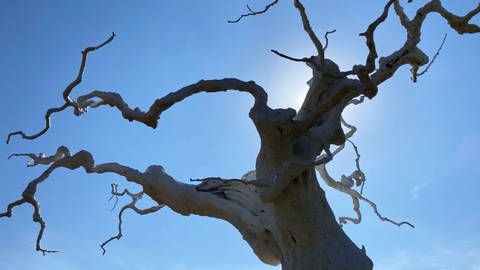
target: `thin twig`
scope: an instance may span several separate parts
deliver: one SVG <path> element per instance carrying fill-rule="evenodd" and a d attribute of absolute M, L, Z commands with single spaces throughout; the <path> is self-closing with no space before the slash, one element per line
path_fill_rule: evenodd
<path fill-rule="evenodd" d="M 336 180 L 330 176 L 326 168 L 326 162 L 316 167 L 316 168 L 320 175 L 327 185 L 339 191 L 347 194 L 352 198 L 353 208 L 357 216 L 356 218 L 343 216 L 339 217 L 339 224 L 343 226 L 345 224 L 349 221 L 355 224 L 361 223 L 361 214 L 359 201 L 361 200 L 369 204 L 379 219 L 383 221 L 389 222 L 398 226 L 407 225 L 414 228 L 412 224 L 406 221 L 396 222 L 380 214 L 376 205 L 374 202 L 363 196 L 363 186 L 366 180 L 363 172 L 360 167 L 360 155 L 357 147 L 350 139 L 358 129 L 356 127 L 348 123 L 341 117 L 340 119 L 342 124 L 350 130 L 345 135 L 346 140 L 350 142 L 355 150 L 356 156 L 355 162 L 356 166 L 356 170 L 353 171 L 351 175 L 347 176 L 343 175 L 341 181 Z M 364 100 L 366 96 L 362 96 L 358 99 L 352 99 L 347 105 L 356 105 L 361 104 Z M 332 155 L 335 156 L 345 148 L 345 143 L 336 148 Z M 359 192 L 352 188 L 355 183 L 358 187 L 362 183 L 361 191 Z M 324 155 L 320 155 L 320 157 L 324 157 Z"/>
<path fill-rule="evenodd" d="M 447 37 L 447 33 L 446 32 L 441 43 L 441 45 L 440 45 L 432 59 L 424 70 L 418 73 L 415 73 L 415 75 L 413 75 L 412 79 L 415 83 L 417 80 L 417 78 L 425 74 L 429 69 L 435 61 L 438 56 L 439 56 L 440 52 L 442 49 Z"/>
<path fill-rule="evenodd" d="M 328 35 L 331 34 L 335 33 L 336 31 L 336 29 L 329 31 L 326 32 L 324 36 L 325 40 L 325 46 L 323 47 L 323 51 L 327 51 L 326 50 L 328 47 L 329 42 Z"/>
<path fill-rule="evenodd" d="M 366 180 L 364 173 L 361 169 L 360 166 L 360 155 L 358 149 L 358 148 L 354 142 L 349 139 L 346 141 L 350 142 L 354 149 L 356 156 L 355 160 L 356 168 L 357 168 L 356 172 L 358 172 L 358 175 L 353 178 L 356 180 L 356 186 L 360 186 L 361 184 L 360 194 L 363 194 L 363 191 Z"/>
<path fill-rule="evenodd" d="M 127 195 L 133 200 L 121 208 L 118 215 L 118 233 L 105 241 L 101 243 L 102 255 L 104 255 L 106 251 L 105 246 L 114 239 L 119 240 L 123 236 L 122 227 L 122 223 L 123 223 L 122 219 L 124 211 L 128 209 L 131 209 L 138 214 L 143 215 L 156 212 L 164 206 L 162 205 L 158 205 L 145 209 L 139 209 L 136 207 L 136 203 L 143 198 L 144 192 L 140 192 L 135 194 L 130 192 L 128 189 L 124 189 L 123 192 L 118 192 L 118 185 L 112 182 L 111 187 L 111 192 L 112 196 L 110 199 L 114 197 L 116 198 L 115 206 L 111 209 L 115 208 L 118 201 L 118 197 L 122 196 Z"/>
<path fill-rule="evenodd" d="M 139 192 L 141 193 L 134 194 L 134 197 L 132 197 L 132 202 L 124 206 L 123 206 L 118 215 L 118 231 L 117 235 L 111 237 L 102 243 L 100 246 L 102 250 L 102 254 L 103 256 L 106 252 L 105 246 L 110 242 L 113 240 L 121 240 L 119 239 L 123 236 L 122 227 L 122 218 L 124 211 L 128 209 L 132 209 L 135 213 L 142 215 L 153 213 L 161 209 L 164 205 L 156 205 L 145 209 L 141 209 L 137 208 L 135 204 L 138 200 L 139 199 L 135 200 L 135 196 L 142 195 L 143 195 L 143 192 Z"/>
<path fill-rule="evenodd" d="M 257 11 L 252 10 L 249 6 L 248 4 L 247 7 L 248 11 L 249 9 L 249 13 L 243 14 L 236 19 L 234 20 L 229 20 L 228 23 L 237 23 L 244 18 L 249 16 L 253 16 L 265 13 L 266 12 L 272 7 L 276 4 L 277 4 L 279 0 L 274 0 L 269 4 L 265 6 L 263 10 Z"/>
<path fill-rule="evenodd" d="M 301 58 L 295 58 L 279 52 L 277 50 L 273 50 L 272 48 L 271 52 L 283 58 L 293 61 L 298 62 L 313 63 L 313 62 L 311 58 L 305 58 L 307 57 Z"/>

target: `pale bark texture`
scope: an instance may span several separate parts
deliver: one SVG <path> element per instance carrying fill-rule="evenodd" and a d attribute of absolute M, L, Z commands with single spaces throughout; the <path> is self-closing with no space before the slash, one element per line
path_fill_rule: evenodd
<path fill-rule="evenodd" d="M 325 57 L 330 31 L 324 35 L 326 41 L 324 46 L 311 27 L 305 8 L 299 0 L 293 0 L 293 6 L 299 13 L 303 28 L 315 47 L 317 54 L 310 57 L 297 58 L 272 50 L 276 54 L 289 60 L 306 63 L 312 70 L 312 77 L 308 84 L 309 88 L 303 103 L 298 112 L 293 109 L 271 109 L 267 103 L 267 92 L 253 81 L 244 81 L 234 78 L 214 80 L 202 80 L 184 87 L 154 101 L 148 109 L 131 108 L 119 93 L 96 90 L 75 99 L 71 97 L 74 88 L 81 82 L 88 54 L 107 45 L 115 38 L 114 33 L 101 45 L 84 49 L 78 75 L 63 91 L 64 105 L 50 109 L 45 114 L 45 128 L 36 134 L 28 135 L 21 131 L 14 132 L 8 135 L 7 143 L 16 135 L 32 140 L 46 133 L 50 127 L 50 116 L 71 106 L 75 115 L 83 115 L 87 110 L 107 105 L 119 111 L 123 118 L 156 128 L 162 112 L 184 99 L 201 92 L 213 93 L 230 90 L 239 91 L 250 95 L 255 99 L 249 114 L 261 138 L 261 147 L 257 157 L 255 169 L 236 179 L 225 179 L 215 176 L 209 178 L 192 180 L 191 185 L 174 179 L 161 165 L 152 165 L 143 172 L 115 162 L 97 164 L 91 154 L 83 149 L 72 155 L 67 147 L 61 146 L 52 156 L 38 155 L 30 153 L 11 155 L 31 157 L 28 166 L 49 165 L 42 175 L 30 182 L 19 199 L 9 204 L 0 217 L 11 217 L 15 206 L 27 203 L 34 207 L 34 221 L 41 225 L 35 248 L 44 253 L 53 252 L 42 247 L 41 242 L 46 225 L 40 213 L 40 206 L 34 195 L 38 187 L 56 169 L 62 167 L 72 170 L 82 167 L 86 173 L 114 173 L 143 187 L 143 192 L 134 194 L 126 190 L 119 192 L 116 184 L 112 184 L 112 198 L 127 195 L 133 200 L 121 209 L 119 215 L 118 233 L 101 244 L 104 253 L 107 244 L 122 237 L 122 213 L 129 208 L 141 215 L 155 212 L 165 206 L 182 215 L 200 215 L 225 220 L 238 230 L 260 260 L 268 264 L 276 265 L 281 264 L 283 270 L 338 270 L 342 269 L 359 270 L 373 269 L 373 265 L 364 248 L 357 247 L 342 230 L 342 225 L 349 222 L 357 224 L 361 221 L 360 201 L 367 202 L 381 220 L 400 226 L 405 225 L 413 227 L 409 222 L 392 220 L 380 214 L 376 204 L 362 194 L 366 178 L 360 167 L 360 156 L 357 146 L 350 141 L 356 152 L 356 170 L 337 181 L 329 175 L 326 166 L 345 146 L 357 129 L 341 118 L 345 106 L 361 104 L 366 97 L 371 99 L 377 95 L 379 85 L 390 78 L 402 65 L 410 65 L 414 82 L 430 67 L 438 52 L 432 60 L 416 46 L 420 43 L 422 23 L 430 13 L 439 13 L 459 34 L 480 32 L 480 27 L 469 22 L 480 10 L 479 5 L 463 16 L 452 14 L 444 8 L 439 0 L 432 0 L 419 9 L 412 19 L 403 12 L 402 1 L 389 0 L 379 14 L 361 35 L 365 37 L 368 53 L 364 64 L 355 65 L 351 70 L 341 71 L 334 61 Z M 391 54 L 378 58 L 374 36 L 376 30 L 388 16 L 389 12 L 395 12 L 408 35 L 407 41 Z M 328 186 L 351 196 L 356 217 L 335 218 L 317 178 L 317 173 Z M 276 5 L 285 2 L 276 0 L 257 11 L 248 8 L 249 12 L 229 22 L 238 23 L 247 17 L 265 13 Z M 138 209 L 135 203 L 144 196 L 148 196 L 158 204 L 146 209 Z M 424 71 L 418 71 L 421 66 L 427 67 Z"/>

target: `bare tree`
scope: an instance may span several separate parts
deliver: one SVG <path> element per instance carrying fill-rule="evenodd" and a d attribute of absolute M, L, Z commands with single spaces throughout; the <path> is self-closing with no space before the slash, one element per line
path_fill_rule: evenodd
<path fill-rule="evenodd" d="M 255 82 L 229 78 L 217 80 L 202 80 L 174 91 L 154 101 L 148 110 L 130 107 L 119 93 L 96 90 L 73 99 L 72 92 L 81 82 L 89 53 L 103 48 L 115 39 L 114 33 L 100 45 L 86 48 L 83 52 L 78 75 L 63 91 L 63 104 L 45 112 L 45 127 L 36 134 L 28 135 L 21 130 L 8 134 L 7 143 L 16 135 L 32 141 L 50 130 L 50 116 L 71 107 L 75 115 L 83 115 L 87 110 L 107 105 L 120 111 L 123 118 L 156 128 L 161 114 L 175 104 L 197 93 L 234 90 L 251 95 L 255 99 L 249 114 L 262 141 L 255 169 L 236 179 L 226 179 L 216 176 L 194 180 L 189 184 L 177 181 L 160 165 L 152 165 L 142 172 L 130 167 L 113 162 L 97 164 L 91 153 L 83 149 L 73 154 L 66 146 L 61 146 L 50 156 L 27 153 L 13 154 L 9 157 L 24 156 L 31 158 L 27 166 L 48 165 L 47 169 L 37 178 L 31 181 L 17 200 L 9 204 L 0 217 L 11 217 L 16 206 L 29 203 L 34 209 L 33 220 L 40 225 L 35 249 L 43 253 L 56 252 L 42 247 L 41 240 L 46 226 L 35 195 L 38 187 L 57 168 L 77 169 L 81 167 L 88 173 L 113 173 L 141 186 L 143 191 L 135 194 L 127 190 L 120 192 L 116 184 L 112 184 L 112 199 L 127 195 L 132 201 L 121 208 L 118 218 L 118 233 L 101 244 L 103 251 L 111 241 L 122 237 L 122 215 L 128 208 L 141 215 L 155 212 L 165 206 L 182 215 L 193 214 L 221 219 L 230 223 L 239 231 L 258 257 L 265 263 L 275 265 L 281 263 L 283 269 L 372 269 L 373 265 L 364 248 L 358 248 L 341 229 L 348 222 L 358 224 L 361 220 L 360 201 L 366 202 L 381 220 L 400 226 L 414 226 L 407 221 L 395 221 L 382 215 L 374 202 L 362 194 L 366 178 L 360 166 L 360 154 L 357 147 L 350 139 L 357 129 L 342 118 L 342 113 L 346 106 L 361 104 L 367 96 L 370 100 L 377 95 L 379 86 L 393 76 L 400 67 L 410 65 L 413 83 L 426 73 L 442 48 L 444 40 L 431 60 L 419 47 L 422 26 L 428 15 L 436 13 L 445 19 L 451 27 L 460 34 L 480 32 L 480 27 L 469 21 L 480 12 L 480 4 L 463 16 L 454 14 L 444 8 L 440 0 L 431 0 L 416 11 L 412 19 L 406 15 L 399 0 L 389 0 L 379 15 L 360 35 L 365 37 L 368 54 L 364 62 L 342 72 L 334 61 L 325 57 L 330 31 L 325 34 L 323 43 L 310 24 L 306 11 L 300 0 L 293 0 L 294 7 L 298 12 L 305 31 L 316 50 L 316 56 L 295 58 L 275 50 L 271 51 L 284 59 L 305 63 L 312 71 L 308 92 L 298 112 L 293 109 L 275 109 L 267 106 L 267 92 Z M 407 33 L 407 40 L 395 51 L 382 57 L 377 56 L 375 32 L 386 19 L 392 8 Z M 316 170 L 327 185 L 350 196 L 356 216 L 335 218 L 317 179 Z M 331 177 L 326 166 L 347 144 L 351 144 L 356 154 L 356 170 L 338 180 Z M 281 1 L 274 0 L 257 12 L 247 6 L 248 12 L 229 22 L 237 24 L 248 17 L 266 13 Z M 147 195 L 158 204 L 146 209 L 139 209 L 135 203 Z"/>

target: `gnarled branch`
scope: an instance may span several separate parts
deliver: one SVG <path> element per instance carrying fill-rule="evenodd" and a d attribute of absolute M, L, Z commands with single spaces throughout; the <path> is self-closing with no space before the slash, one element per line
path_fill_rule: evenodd
<path fill-rule="evenodd" d="M 418 48 L 421 38 L 421 30 L 423 23 L 428 15 L 432 13 L 437 13 L 445 19 L 452 29 L 460 34 L 471 33 L 480 33 L 480 26 L 469 22 L 470 20 L 480 12 L 480 4 L 465 15 L 461 16 L 455 15 L 444 8 L 440 0 L 431 0 L 417 11 L 413 19 L 409 19 L 403 10 L 403 8 L 398 1 L 394 1 L 394 6 L 395 12 L 399 18 L 402 25 L 407 32 L 407 40 L 401 48 L 387 56 L 379 58 L 379 66 L 377 70 L 370 75 L 373 83 L 378 85 L 390 78 L 396 71 L 400 67 L 407 64 L 412 66 L 412 80 L 415 81 L 419 67 L 432 62 L 424 52 Z"/>
<path fill-rule="evenodd" d="M 348 217 L 343 216 L 339 217 L 339 224 L 343 225 L 350 221 L 355 224 L 360 223 L 362 218 L 359 201 L 361 200 L 367 202 L 372 208 L 377 216 L 383 221 L 389 222 L 398 226 L 404 225 L 405 224 L 414 227 L 411 223 L 405 221 L 399 222 L 394 221 L 380 214 L 375 203 L 362 195 L 364 186 L 366 180 L 364 172 L 360 169 L 360 155 L 357 147 L 350 139 L 358 129 L 354 125 L 348 124 L 342 117 L 341 120 L 342 124 L 350 130 L 345 135 L 346 140 L 350 142 L 354 148 L 356 156 L 355 162 L 356 166 L 356 170 L 352 172 L 352 174 L 348 176 L 342 175 L 341 180 L 337 181 L 331 177 L 326 169 L 326 164 L 319 164 L 316 168 L 324 182 L 329 186 L 339 191 L 347 194 L 351 196 L 353 204 L 353 208 L 357 216 L 356 218 Z M 358 99 L 352 99 L 348 104 L 358 105 L 364 101 L 364 96 L 362 96 Z M 336 155 L 344 149 L 345 144 L 341 144 L 331 155 Z M 361 186 L 360 193 L 352 188 L 355 186 Z"/>
<path fill-rule="evenodd" d="M 106 251 L 105 246 L 114 239 L 119 240 L 123 236 L 122 227 L 122 216 L 125 210 L 130 209 L 138 214 L 143 215 L 153 213 L 161 209 L 165 205 L 155 205 L 151 207 L 144 209 L 139 209 L 136 205 L 137 202 L 143 198 L 144 192 L 135 193 L 131 193 L 127 188 L 122 192 L 118 192 L 118 184 L 111 184 L 111 188 L 112 188 L 111 192 L 112 196 L 111 198 L 115 197 L 116 199 L 115 206 L 118 201 L 118 197 L 121 196 L 128 195 L 132 200 L 131 202 L 123 206 L 119 212 L 118 217 L 118 233 L 114 236 L 111 237 L 102 243 L 100 246 L 102 250 L 102 254 L 104 255 Z"/>
<path fill-rule="evenodd" d="M 350 188 L 343 183 L 336 180 L 330 176 L 326 170 L 325 165 L 321 165 L 316 168 L 323 180 L 331 187 L 344 193 L 349 194 L 354 202 L 354 208 L 358 215 L 358 199 L 367 202 L 371 206 L 378 218 L 383 221 L 391 223 L 399 226 L 403 225 L 407 225 L 413 228 L 415 227 L 412 224 L 406 221 L 397 222 L 392 220 L 387 217 L 383 216 L 380 214 L 376 205 L 374 202 L 365 197 L 357 191 Z M 353 219 L 344 217 L 339 220 L 342 226 L 347 220 L 351 220 Z M 356 220 L 360 223 L 361 216 L 359 215 Z"/>
<path fill-rule="evenodd" d="M 388 15 L 388 12 L 391 5 L 398 0 L 390 0 L 385 6 L 382 13 L 375 21 L 370 24 L 365 32 L 360 34 L 360 36 L 364 36 L 366 39 L 366 44 L 369 50 L 369 53 L 367 57 L 366 62 L 364 66 L 359 68 L 361 70 L 358 72 L 372 73 L 375 69 L 375 61 L 378 56 L 376 49 L 376 45 L 374 39 L 374 34 L 379 25 L 385 21 Z"/>
<path fill-rule="evenodd" d="M 35 166 L 39 164 L 47 165 L 62 158 L 66 156 L 70 156 L 71 155 L 68 148 L 64 146 L 60 146 L 57 150 L 55 154 L 47 157 L 42 153 L 41 153 L 37 155 L 33 153 L 16 153 L 12 154 L 7 158 L 9 159 L 12 157 L 16 156 L 17 157 L 22 156 L 26 156 L 31 158 L 29 159 L 32 159 L 27 162 L 27 167 L 31 167 Z"/>
<path fill-rule="evenodd" d="M 360 36 L 364 36 L 366 39 L 366 44 L 368 48 L 369 52 L 367 56 L 366 63 L 363 65 L 355 65 L 352 69 L 351 73 L 356 74 L 358 78 L 363 84 L 365 88 L 364 93 L 367 97 L 372 98 L 377 94 L 378 90 L 377 86 L 372 80 L 369 74 L 375 70 L 375 62 L 378 56 L 374 39 L 374 33 L 378 26 L 386 20 L 390 6 L 397 0 L 390 0 L 385 6 L 383 11 L 381 15 L 373 22 L 369 25 L 366 31 L 360 34 Z M 349 74 L 351 72 L 346 72 Z"/>
<path fill-rule="evenodd" d="M 218 187 L 222 195 L 208 190 L 201 190 L 201 186 L 190 185 L 177 181 L 165 172 L 162 166 L 156 165 L 149 166 L 144 172 L 116 163 L 106 163 L 95 165 L 93 157 L 88 151 L 82 150 L 71 156 L 65 146 L 64 156 L 59 159 L 49 159 L 49 166 L 40 176 L 29 183 L 22 194 L 22 198 L 11 203 L 7 207 L 6 212 L 0 213 L 0 217 L 12 217 L 14 208 L 25 203 L 31 204 L 34 209 L 34 221 L 39 223 L 41 227 L 37 238 L 37 250 L 44 253 L 53 252 L 42 248 L 40 244 L 46 224 L 42 218 L 38 201 L 34 197 L 39 184 L 46 180 L 52 172 L 58 168 L 66 168 L 72 170 L 83 167 L 86 173 L 114 173 L 142 186 L 144 191 L 139 194 L 118 193 L 114 187 L 113 195 L 130 194 L 134 200 L 125 206 L 119 214 L 119 233 L 103 243 L 102 247 L 114 239 L 119 239 L 121 235 L 121 218 L 123 211 L 129 208 L 140 214 L 145 214 L 156 211 L 164 205 L 183 215 L 193 214 L 213 217 L 225 220 L 231 223 L 241 232 L 257 254 L 264 262 L 277 265 L 279 258 L 279 252 L 271 239 L 263 243 L 264 237 L 272 237 L 264 234 L 265 226 L 275 226 L 265 221 L 271 220 L 271 213 L 268 206 L 263 205 L 254 185 L 247 184 L 243 181 L 217 181 Z M 150 196 L 158 205 L 144 210 L 136 208 L 135 203 L 144 194 Z M 212 180 L 204 180 L 208 183 Z"/>
<path fill-rule="evenodd" d="M 246 92 L 252 95 L 255 99 L 255 103 L 252 110 L 258 108 L 264 112 L 268 112 L 267 99 L 267 95 L 264 89 L 252 81 L 247 82 L 232 78 L 227 78 L 220 80 L 202 80 L 194 84 L 184 87 L 161 98 L 154 101 L 148 111 L 144 112 L 138 107 L 133 109 L 124 101 L 120 94 L 112 92 L 106 92 L 97 90 L 77 98 L 77 102 L 81 112 L 86 112 L 89 108 L 98 107 L 102 105 L 108 105 L 112 107 L 116 107 L 122 114 L 124 118 L 130 121 L 137 121 L 153 128 L 156 128 L 161 113 L 165 111 L 173 105 L 192 95 L 202 92 L 221 92 L 229 90 L 237 90 L 241 92 Z M 95 101 L 96 97 L 100 100 Z"/>
<path fill-rule="evenodd" d="M 10 133 L 7 138 L 6 143 L 8 144 L 12 136 L 19 135 L 24 139 L 33 140 L 41 136 L 46 133 L 49 129 L 51 125 L 50 118 L 52 114 L 62 111 L 69 107 L 73 107 L 75 112 L 78 113 L 78 107 L 76 103 L 71 100 L 70 96 L 69 96 L 73 89 L 81 83 L 86 64 L 88 54 L 103 47 L 112 41 L 116 34 L 112 32 L 112 35 L 105 41 L 99 45 L 92 47 L 88 47 L 82 51 L 82 58 L 77 76 L 63 91 L 62 95 L 65 102 L 62 106 L 48 109 L 45 115 L 45 127 L 39 132 L 35 134 L 31 135 L 27 135 L 22 131 L 18 131 Z"/>

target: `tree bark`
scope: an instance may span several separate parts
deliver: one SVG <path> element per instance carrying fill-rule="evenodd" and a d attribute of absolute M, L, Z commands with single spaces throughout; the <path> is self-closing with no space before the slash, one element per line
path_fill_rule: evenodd
<path fill-rule="evenodd" d="M 293 180 L 278 199 L 273 202 L 274 215 L 279 234 L 275 238 L 281 254 L 282 270 L 339 270 L 343 269 L 358 270 L 372 269 L 373 265 L 364 250 L 358 248 L 344 232 L 338 223 L 326 199 L 325 194 L 318 182 L 314 170 L 305 171 L 300 177 Z"/>

